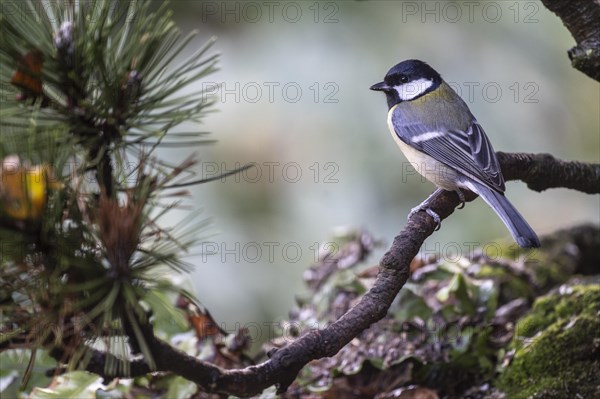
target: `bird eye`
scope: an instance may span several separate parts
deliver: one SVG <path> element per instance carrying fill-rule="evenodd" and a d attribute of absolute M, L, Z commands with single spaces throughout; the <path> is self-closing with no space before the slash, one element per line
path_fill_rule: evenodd
<path fill-rule="evenodd" d="M 409 80 L 407 76 L 405 75 L 400 75 L 399 79 L 401 83 L 407 83 Z"/>

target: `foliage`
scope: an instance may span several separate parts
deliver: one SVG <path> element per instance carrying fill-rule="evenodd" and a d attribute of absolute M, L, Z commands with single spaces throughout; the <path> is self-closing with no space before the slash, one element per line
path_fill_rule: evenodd
<path fill-rule="evenodd" d="M 598 397 L 600 393 L 600 363 L 598 354 L 600 350 L 600 324 L 597 313 L 600 306 L 600 287 L 597 279 L 585 280 L 577 279 L 554 290 L 547 295 L 537 299 L 530 313 L 517 324 L 518 335 L 513 339 L 512 346 L 516 351 L 512 363 L 499 379 L 498 384 L 511 398 L 547 398 Z"/>
<path fill-rule="evenodd" d="M 2 1 L 0 52 L 0 78 L 8 93 L 1 104 L 0 239 L 2 250 L 0 262 L 0 346 L 2 361 L 12 364 L 17 348 L 29 348 L 30 364 L 24 372 L 23 386 L 35 372 L 36 350 L 46 351 L 72 369 L 84 367 L 92 350 L 102 350 L 115 355 L 105 365 L 105 375 L 127 374 L 130 358 L 141 355 L 152 368 L 154 359 L 144 337 L 158 320 L 184 319 L 174 302 L 177 295 L 193 299 L 171 276 L 189 269 L 181 255 L 200 239 L 207 222 L 194 216 L 172 226 L 166 224 L 165 215 L 182 204 L 186 191 L 176 189 L 192 183 L 194 158 L 175 164 L 159 158 L 154 151 L 160 146 L 186 146 L 210 143 L 201 131 L 182 131 L 182 123 L 198 124 L 212 104 L 203 91 L 188 89 L 215 70 L 217 55 L 207 55 L 213 40 L 176 66 L 172 62 L 197 34 L 182 36 L 166 3 L 153 10 L 153 3 L 144 1 L 59 1 L 48 7 L 39 0 Z M 99 385 L 85 374 L 69 374 L 59 381 L 54 393 L 40 389 L 33 391 L 33 397 L 74 397 L 84 393 L 69 390 L 73 380 L 78 388 Z M 43 381 L 34 377 L 27 387 Z M 2 390 L 13 384 L 1 384 Z M 55 373 L 64 372 L 59 365 Z"/>
<path fill-rule="evenodd" d="M 598 310 L 597 286 L 588 288 L 585 295 L 576 295 L 577 287 L 570 289 L 573 295 L 557 301 L 554 296 L 537 300 L 532 316 L 522 317 L 538 295 L 565 281 L 584 261 L 565 231 L 546 238 L 544 250 L 521 251 L 517 254 L 510 250 L 501 252 L 507 256 L 490 258 L 483 252 L 475 252 L 469 259 L 451 256 L 447 259 L 415 259 L 410 267 L 413 273 L 390 308 L 386 317 L 362 333 L 333 357 L 310 362 L 290 389 L 291 397 L 378 397 L 404 397 L 493 398 L 503 396 L 493 385 L 498 375 L 515 367 L 520 371 L 523 354 L 514 351 L 512 342 L 529 342 L 531 334 L 544 329 L 559 318 L 563 327 L 572 315 L 584 309 L 588 312 Z M 311 329 L 324 327 L 345 313 L 373 283 L 378 267 L 365 267 L 363 262 L 372 248 L 372 239 L 359 232 L 344 238 L 339 257 L 327 255 L 304 276 L 312 290 L 310 296 L 299 301 L 300 308 L 293 312 L 282 333 L 272 344 L 276 347 L 284 345 L 288 336 L 299 336 Z M 505 382 L 502 387 L 513 393 L 527 385 L 528 378 L 503 377 Z M 537 358 L 528 361 L 543 369 L 551 367 L 554 360 Z M 540 384 L 527 392 L 542 392 L 550 380 L 539 380 Z M 586 362 L 589 371 L 580 375 L 589 377 L 599 369 Z M 597 229 L 582 226 L 583 236 L 597 233 Z M 593 327 L 582 320 L 580 324 L 583 333 Z M 554 346 L 546 343 L 548 355 L 554 352 Z M 555 381 L 559 381 L 557 371 L 551 373 Z M 583 350 L 590 347 L 589 343 L 578 346 Z M 568 370 L 570 362 L 559 370 Z M 547 339 L 555 339 L 551 333 Z"/>

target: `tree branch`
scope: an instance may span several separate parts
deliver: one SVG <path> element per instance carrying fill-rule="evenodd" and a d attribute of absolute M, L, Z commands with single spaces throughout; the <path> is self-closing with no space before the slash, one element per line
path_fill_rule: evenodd
<path fill-rule="evenodd" d="M 529 189 L 540 192 L 546 189 L 559 187 L 572 189 L 589 194 L 595 194 L 600 193 L 600 164 L 590 164 L 574 161 L 565 161 L 559 160 L 549 154 L 507 153 L 497 152 L 498 159 L 501 165 L 503 175 L 506 180 L 520 180 L 526 183 Z"/>
<path fill-rule="evenodd" d="M 379 273 L 373 287 L 361 298 L 360 302 L 337 320 L 325 328 L 312 330 L 274 353 L 270 359 L 260 364 L 242 369 L 226 370 L 188 355 L 174 348 L 167 343 L 155 337 L 150 330 L 145 331 L 158 370 L 172 372 L 198 384 L 204 391 L 219 392 L 245 397 L 258 394 L 269 386 L 277 385 L 279 392 L 284 392 L 295 379 L 300 370 L 311 360 L 332 356 L 361 332 L 385 316 L 392 302 L 409 277 L 409 265 L 418 252 L 425 239 L 435 231 L 436 224 L 431 217 L 424 212 L 418 212 L 411 217 L 405 227 L 394 240 L 391 247 L 381 260 Z M 541 191 L 548 188 L 565 187 L 588 193 L 600 193 L 600 165 L 561 161 L 548 154 L 497 153 L 506 180 L 524 180 L 532 190 Z M 456 193 L 446 192 L 432 201 L 431 208 L 443 219 L 449 216 L 460 203 Z M 94 351 L 86 369 L 107 378 L 116 377 L 104 375 L 105 353 Z M 131 363 L 131 376 L 146 374 L 151 371 L 141 359 Z M 63 352 L 58 348 L 50 352 L 54 358 L 60 359 Z M 468 195 L 467 200 L 473 200 L 476 195 Z"/>
<path fill-rule="evenodd" d="M 597 0 L 542 0 L 543 5 L 560 18 L 575 40 L 577 45 L 568 51 L 568 55 L 572 62 L 572 66 L 595 80 L 600 82 L 600 22 L 600 2 Z"/>

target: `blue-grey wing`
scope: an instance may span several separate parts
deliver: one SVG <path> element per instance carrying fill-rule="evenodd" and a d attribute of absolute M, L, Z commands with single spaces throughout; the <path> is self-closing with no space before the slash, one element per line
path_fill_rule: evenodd
<path fill-rule="evenodd" d="M 396 135 L 405 143 L 412 146 L 461 173 L 476 179 L 493 189 L 502 193 L 505 189 L 504 182 L 496 155 L 485 133 L 475 119 L 466 131 L 458 130 L 447 130 L 438 126 L 424 124 L 419 121 L 403 118 L 401 113 L 393 113 L 392 122 Z"/>
<path fill-rule="evenodd" d="M 488 138 L 483 129 L 475 119 L 473 122 L 467 132 L 466 132 L 473 157 L 478 165 L 482 168 L 484 175 L 488 178 L 488 182 L 497 190 L 503 192 L 505 189 L 504 180 L 496 154 Z M 464 134 L 461 131 L 459 135 Z"/>

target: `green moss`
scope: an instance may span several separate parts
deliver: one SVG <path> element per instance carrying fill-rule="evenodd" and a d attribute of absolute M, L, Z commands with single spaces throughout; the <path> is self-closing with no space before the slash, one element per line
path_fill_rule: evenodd
<path fill-rule="evenodd" d="M 521 336 L 514 339 L 513 346 L 516 350 L 515 355 L 510 365 L 498 379 L 497 384 L 510 398 L 521 399 L 549 398 L 562 399 L 600 397 L 600 334 L 600 320 L 596 314 L 600 308 L 600 285 L 586 286 L 578 285 L 566 288 L 567 293 L 555 293 L 539 299 L 535 304 L 531 313 L 518 324 L 518 332 Z"/>
<path fill-rule="evenodd" d="M 544 238 L 543 249 L 538 248 L 534 249 L 525 249 L 521 248 L 513 242 L 508 242 L 500 247 L 503 258 L 510 262 L 514 262 L 523 263 L 531 280 L 539 292 L 544 292 L 553 287 L 559 284 L 565 283 L 574 273 L 579 263 L 580 252 L 576 250 L 577 246 L 573 241 L 573 232 L 567 231 L 558 232 L 553 235 Z"/>
<path fill-rule="evenodd" d="M 565 286 L 566 293 L 562 295 L 559 293 L 550 294 L 537 299 L 531 312 L 526 316 L 521 319 L 517 325 L 517 335 L 527 337 L 531 337 L 539 331 L 549 326 L 560 319 L 582 314 L 594 316 L 600 307 L 600 286 L 596 285 L 589 286 L 579 285 L 574 286 Z"/>
<path fill-rule="evenodd" d="M 508 274 L 505 269 L 496 265 L 492 266 L 493 265 L 483 264 L 477 274 L 477 278 L 493 278 L 498 279 L 506 277 Z"/>
<path fill-rule="evenodd" d="M 568 258 L 562 254 L 555 257 L 547 256 L 541 257 L 540 261 L 532 262 L 528 262 L 527 267 L 531 272 L 533 276 L 533 279 L 537 286 L 542 288 L 554 286 L 565 282 L 572 276 L 573 272 L 569 266 L 574 263 Z"/>

